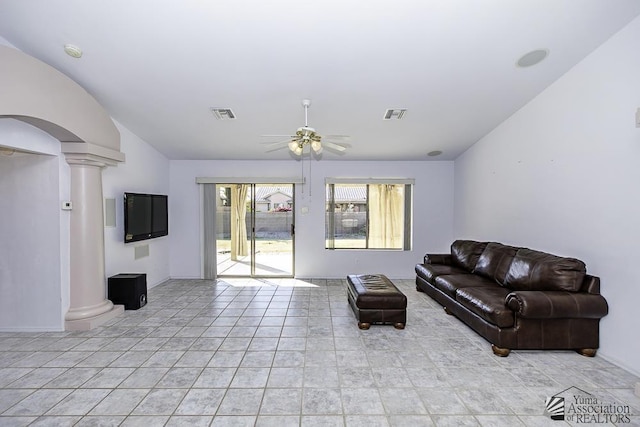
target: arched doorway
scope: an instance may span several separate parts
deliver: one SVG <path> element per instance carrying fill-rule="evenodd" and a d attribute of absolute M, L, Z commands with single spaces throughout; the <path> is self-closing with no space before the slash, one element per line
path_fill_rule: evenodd
<path fill-rule="evenodd" d="M 102 197 L 102 168 L 124 161 L 124 154 L 120 152 L 120 135 L 109 115 L 85 90 L 66 76 L 48 65 L 12 48 L 0 45 L 0 94 L 0 118 L 9 118 L 21 121 L 41 129 L 61 142 L 61 153 L 69 167 L 69 193 L 73 208 L 70 214 L 68 239 L 63 239 L 60 251 L 69 250 L 69 306 L 64 317 L 64 328 L 68 330 L 84 330 L 93 328 L 122 312 L 122 307 L 116 307 L 106 299 Z"/>

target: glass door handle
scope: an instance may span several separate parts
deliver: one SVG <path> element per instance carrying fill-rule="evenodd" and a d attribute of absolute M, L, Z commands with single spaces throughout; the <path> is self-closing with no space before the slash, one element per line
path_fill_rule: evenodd
<path fill-rule="evenodd" d="M 291 223 L 290 230 L 291 235 L 294 235 L 295 233 L 295 226 L 296 225 L 292 224 Z"/>

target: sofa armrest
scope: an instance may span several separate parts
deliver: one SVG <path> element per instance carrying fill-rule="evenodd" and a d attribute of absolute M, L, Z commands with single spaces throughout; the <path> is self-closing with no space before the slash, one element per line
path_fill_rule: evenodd
<path fill-rule="evenodd" d="M 424 264 L 439 264 L 450 265 L 452 264 L 451 259 L 452 259 L 451 254 L 426 254 L 424 257 Z"/>
<path fill-rule="evenodd" d="M 520 317 L 524 318 L 541 319 L 576 318 L 599 319 L 605 316 L 608 312 L 608 306 L 605 298 L 599 295 L 584 293 L 577 293 L 561 291 L 515 291 L 508 294 L 505 300 L 506 305 Z"/>

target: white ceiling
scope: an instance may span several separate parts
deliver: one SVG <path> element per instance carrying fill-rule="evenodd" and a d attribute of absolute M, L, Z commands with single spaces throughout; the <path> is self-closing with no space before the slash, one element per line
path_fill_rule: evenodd
<path fill-rule="evenodd" d="M 93 95 L 119 122 L 172 159 L 289 159 L 287 149 L 267 152 L 262 134 L 290 134 L 305 122 L 301 99 L 310 98 L 309 123 L 321 134 L 351 134 L 348 153 L 340 155 L 324 150 L 323 159 L 390 160 L 453 159 L 543 90 L 640 13 L 639 0 L 324 0 L 234 0 L 228 1 L 170 0 L 0 0 L 0 36 L 16 47 L 66 73 Z M 539 47 L 550 50 L 547 60 L 529 69 L 514 66 L 520 56 Z M 235 121 L 216 121 L 209 107 L 231 108 L 237 117 Z M 387 108 L 407 108 L 407 115 L 400 121 L 383 121 L 382 116 Z M 62 51 L 65 43 L 77 44 L 84 52 L 82 59 L 73 59 Z M 427 157 L 428 151 L 443 150 L 441 157 Z"/>

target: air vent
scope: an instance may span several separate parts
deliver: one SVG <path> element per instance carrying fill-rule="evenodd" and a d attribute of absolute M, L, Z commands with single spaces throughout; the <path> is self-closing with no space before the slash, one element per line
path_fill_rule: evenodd
<path fill-rule="evenodd" d="M 150 245 L 147 244 L 143 245 L 134 247 L 134 259 L 137 259 L 136 260 L 141 258 L 148 257 L 150 253 L 149 250 L 149 246 Z"/>
<path fill-rule="evenodd" d="M 383 119 L 386 120 L 398 120 L 402 119 L 407 110 L 405 109 L 388 109 L 386 111 Z"/>
<path fill-rule="evenodd" d="M 232 120 L 236 118 L 235 114 L 233 113 L 231 109 L 227 108 L 216 108 L 212 107 L 211 110 L 215 116 L 218 120 Z"/>

